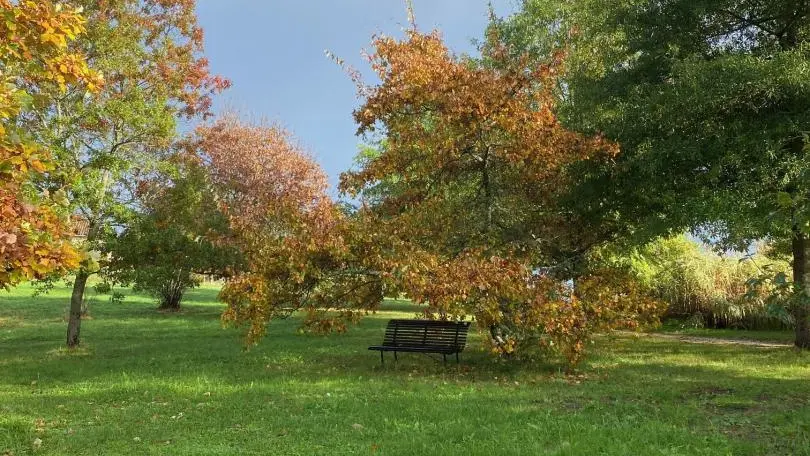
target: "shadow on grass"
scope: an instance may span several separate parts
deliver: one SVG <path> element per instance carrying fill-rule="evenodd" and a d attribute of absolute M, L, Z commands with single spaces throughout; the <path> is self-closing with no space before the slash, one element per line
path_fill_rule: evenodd
<path fill-rule="evenodd" d="M 65 323 L 59 317 L 62 297 L 14 296 L 0 308 L 0 318 L 17 318 L 25 324 L 0 330 L 0 415 L 14 418 L 4 423 L 0 416 L 0 450 L 9 447 L 24 455 L 32 436 L 43 435 L 61 453 L 84 451 L 95 442 L 115 442 L 104 448 L 108 454 L 148 453 L 201 454 L 206 452 L 263 454 L 272 440 L 274 451 L 302 454 L 366 453 L 378 442 L 393 453 L 537 454 L 547 452 L 566 454 L 651 454 L 674 448 L 669 454 L 802 454 L 809 438 L 808 355 L 785 349 L 690 344 L 630 336 L 600 337 L 576 377 L 564 375 L 558 362 L 500 363 L 484 352 L 480 334 L 473 334 L 460 364 L 437 362 L 422 355 L 402 354 L 397 364 L 388 355 L 385 367 L 367 347 L 380 341 L 389 317 L 419 310 L 402 302 L 389 302 L 344 335 L 318 336 L 297 334 L 298 317 L 273 323 L 261 344 L 245 352 L 241 330 L 223 329 L 218 319 L 223 306 L 212 302 L 217 290 L 194 290 L 181 313 L 159 313 L 146 297 L 121 304 L 100 304 L 93 309 L 94 318 L 83 323 L 84 348 L 76 352 L 63 350 Z M 137 436 L 151 451 L 130 448 Z M 43 431 L 34 432 L 39 417 L 46 417 Z"/>
<path fill-rule="evenodd" d="M 187 422 L 210 429 L 219 440 L 243 442 L 294 435 L 306 442 L 318 441 L 330 449 L 343 444 L 351 424 L 361 422 L 369 434 L 394 446 L 417 435 L 426 442 L 463 442 L 466 435 L 478 435 L 476 442 L 507 448 L 550 448 L 567 442 L 573 449 L 592 439 L 610 443 L 611 455 L 634 450 L 642 453 L 670 444 L 690 453 L 688 445 L 714 445 L 736 454 L 758 454 L 766 447 L 774 454 L 804 454 L 810 434 L 805 424 L 810 418 L 805 377 L 771 378 L 691 362 L 694 348 L 660 356 L 661 362 L 622 357 L 621 353 L 655 355 L 659 347 L 630 340 L 617 340 L 619 355 L 610 350 L 598 354 L 590 365 L 583 368 L 583 378 L 555 375 L 551 369 L 523 366 L 518 369 L 493 364 L 483 353 L 473 353 L 466 365 L 444 367 L 422 357 L 406 357 L 398 364 L 381 368 L 359 342 L 366 337 L 320 338 L 309 336 L 279 337 L 279 333 L 269 335 L 267 346 L 244 354 L 222 345 L 199 345 L 210 338 L 192 338 L 196 346 L 172 347 L 176 339 L 137 346 L 137 355 L 119 364 L 109 349 L 98 348 L 91 359 L 41 360 L 28 369 L 22 363 L 12 366 L 18 373 L 15 392 L 6 396 L 18 409 L 69 421 L 73 415 L 93 417 L 90 421 L 75 424 L 94 439 L 101 439 L 106 432 L 153 436 L 153 441 L 173 440 L 187 432 Z M 742 356 L 745 364 L 756 362 L 759 354 L 722 348 L 715 356 Z M 773 434 L 768 423 L 786 423 L 787 434 Z M 73 362 L 78 363 L 68 377 L 52 377 Z M 137 431 L 117 428 L 121 422 L 139 422 Z M 376 331 L 378 325 L 369 324 L 364 333 Z M 789 353 L 771 362 L 789 361 Z M 186 442 L 183 451 L 191 451 L 192 442 Z M 100 423 L 112 430 L 99 430 Z"/>
<path fill-rule="evenodd" d="M 92 320 L 84 323 L 84 339 L 90 353 L 75 354 L 62 349 L 63 323 L 15 329 L 13 338 L 5 338 L 2 364 L 7 373 L 0 376 L 0 381 L 25 382 L 34 376 L 59 371 L 58 381 L 67 383 L 117 375 L 126 372 L 155 378 L 201 374 L 224 381 L 247 382 L 264 377 L 269 369 L 293 369 L 304 378 L 338 372 L 344 375 L 398 375 L 405 373 L 443 377 L 456 377 L 473 381 L 487 380 L 493 377 L 539 377 L 561 376 L 563 365 L 553 362 L 499 362 L 483 351 L 481 336 L 474 333 L 459 365 L 452 359 L 445 365 L 436 359 L 417 354 L 401 354 L 397 364 L 389 353 L 384 366 L 380 364 L 378 353 L 366 350 L 381 339 L 388 316 L 383 312 L 368 318 L 345 334 L 324 336 L 297 334 L 300 319 L 294 318 L 272 324 L 265 339 L 257 346 L 245 350 L 241 330 L 221 327 L 218 313 L 204 306 L 197 310 L 191 308 L 187 314 L 151 314 L 141 318 L 142 309 L 123 320 Z M 581 368 L 581 373 L 609 376 L 639 370 L 636 376 L 646 375 L 649 381 L 681 378 L 742 378 L 772 381 L 777 371 L 772 364 L 784 364 L 788 368 L 807 361 L 807 357 L 788 349 L 761 349 L 730 346 L 706 346 L 666 341 L 621 337 L 612 341 L 602 337 L 592 357 Z M 771 365 L 770 369 L 737 369 L 735 365 Z M 57 368 L 65 364 L 76 370 Z M 718 363 L 717 369 L 705 364 Z"/>

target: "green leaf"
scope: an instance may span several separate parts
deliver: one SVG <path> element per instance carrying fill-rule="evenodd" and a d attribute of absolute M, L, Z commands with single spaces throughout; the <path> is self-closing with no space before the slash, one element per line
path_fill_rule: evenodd
<path fill-rule="evenodd" d="M 779 192 L 777 195 L 777 203 L 779 207 L 784 208 L 788 208 L 793 205 L 793 201 L 790 194 L 785 192 Z"/>

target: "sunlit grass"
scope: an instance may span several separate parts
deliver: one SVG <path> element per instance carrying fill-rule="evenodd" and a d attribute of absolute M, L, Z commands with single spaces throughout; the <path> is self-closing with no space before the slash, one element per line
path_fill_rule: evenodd
<path fill-rule="evenodd" d="M 565 375 L 557 363 L 520 364 L 496 362 L 483 350 L 480 337 L 474 334 L 460 365 L 441 363 L 421 355 L 402 355 L 398 364 L 388 361 L 383 368 L 367 346 L 380 342 L 388 318 L 413 316 L 416 309 L 403 302 L 390 302 L 347 334 L 323 337 L 297 334 L 297 318 L 273 324 L 260 346 L 245 352 L 239 331 L 221 327 L 215 287 L 190 292 L 183 313 L 156 313 L 154 303 L 146 297 L 130 297 L 122 304 L 112 304 L 99 297 L 91 308 L 92 319 L 83 323 L 83 348 L 74 352 L 63 349 L 67 290 L 61 287 L 49 295 L 31 299 L 28 286 L 0 296 L 0 453 L 27 454 L 463 454 L 467 455 L 522 454 L 644 454 L 810 454 L 810 356 L 791 349 L 689 344 L 649 337 L 600 337 L 578 375 Z"/>
<path fill-rule="evenodd" d="M 665 327 L 662 331 L 673 334 L 678 334 L 688 336 L 746 340 L 769 342 L 775 342 L 788 344 L 793 343 L 794 337 L 794 332 L 787 330 L 755 330 L 733 329 L 717 329 L 695 328 Z"/>

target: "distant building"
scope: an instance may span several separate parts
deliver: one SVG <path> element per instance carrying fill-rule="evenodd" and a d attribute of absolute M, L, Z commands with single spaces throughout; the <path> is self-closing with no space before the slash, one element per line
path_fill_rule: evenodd
<path fill-rule="evenodd" d="M 78 242 L 86 240 L 89 233 L 90 224 L 88 220 L 84 217 L 80 215 L 72 215 L 71 218 L 71 237 L 74 242 Z"/>

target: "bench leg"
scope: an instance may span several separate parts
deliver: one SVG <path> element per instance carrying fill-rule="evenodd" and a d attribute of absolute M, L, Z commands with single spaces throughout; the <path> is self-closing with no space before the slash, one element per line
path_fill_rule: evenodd
<path fill-rule="evenodd" d="M 399 361 L 398 360 L 397 352 L 395 350 L 394 352 L 395 362 Z"/>
<path fill-rule="evenodd" d="M 380 354 L 381 360 L 381 364 L 384 365 L 384 360 L 383 353 L 384 353 L 381 349 Z"/>
<path fill-rule="evenodd" d="M 460 361 L 459 360 L 459 354 L 460 353 L 456 352 L 456 357 L 457 365 Z"/>
<path fill-rule="evenodd" d="M 446 354 L 443 353 L 443 361 L 446 365 L 447 360 L 446 359 Z"/>

